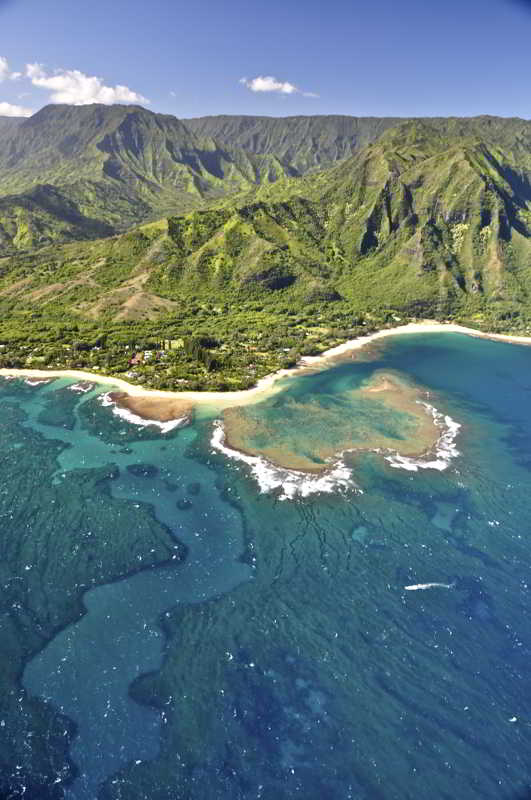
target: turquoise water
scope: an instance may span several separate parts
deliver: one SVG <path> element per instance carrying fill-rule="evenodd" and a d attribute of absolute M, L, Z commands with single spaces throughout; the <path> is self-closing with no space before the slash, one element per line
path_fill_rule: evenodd
<path fill-rule="evenodd" d="M 62 380 L 31 388 L 22 381 L 1 381 L 0 525 L 1 547 L 0 796 L 78 800 L 274 798 L 524 798 L 531 787 L 531 694 L 530 551 L 531 521 L 531 348 L 442 334 L 390 338 L 369 363 L 350 363 L 288 382 L 281 400 L 267 406 L 269 416 L 296 402 L 333 408 L 333 398 L 380 370 L 391 371 L 430 391 L 430 403 L 462 425 L 456 444 L 461 454 L 443 471 L 397 469 L 374 452 L 347 461 L 354 479 L 337 490 L 281 500 L 282 491 L 261 492 L 250 466 L 211 448 L 212 420 L 168 433 L 129 425 L 101 406 L 95 392 L 79 397 Z M 403 587 L 433 582 L 449 585 L 410 592 Z"/>

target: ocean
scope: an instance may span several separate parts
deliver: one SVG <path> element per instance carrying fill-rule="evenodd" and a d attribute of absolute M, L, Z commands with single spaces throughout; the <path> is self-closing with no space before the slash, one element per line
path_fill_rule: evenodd
<path fill-rule="evenodd" d="M 348 800 L 529 798 L 531 794 L 531 348 L 449 333 L 392 336 L 325 370 L 286 379 L 280 394 L 222 417 L 211 410 L 198 414 L 191 425 L 170 429 L 131 424 L 102 401 L 109 386 L 73 392 L 73 381 L 61 378 L 46 384 L 0 379 L 0 530 L 1 544 L 0 797 L 38 800 L 237 800 L 290 798 Z M 416 394 L 416 401 L 390 406 L 359 391 L 384 374 Z M 419 411 L 435 422 L 439 436 L 428 454 L 402 453 L 416 436 Z"/>

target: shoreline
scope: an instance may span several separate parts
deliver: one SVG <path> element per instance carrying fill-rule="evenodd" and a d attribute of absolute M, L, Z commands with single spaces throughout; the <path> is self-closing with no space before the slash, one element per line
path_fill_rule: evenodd
<path fill-rule="evenodd" d="M 308 366 L 335 358 L 353 350 L 357 350 L 374 341 L 393 335 L 424 333 L 438 333 L 443 332 L 464 334 L 476 338 L 481 338 L 515 344 L 531 346 L 531 336 L 527 337 L 490 333 L 448 322 L 444 323 L 435 322 L 430 320 L 419 322 L 411 323 L 393 328 L 382 329 L 366 336 L 361 336 L 343 343 L 317 356 L 303 356 L 300 363 Z"/>
<path fill-rule="evenodd" d="M 128 382 L 122 378 L 81 370 L 14 368 L 0 368 L 0 377 L 21 377 L 38 379 L 69 378 L 91 384 L 116 387 L 128 397 L 123 399 L 128 410 L 147 420 L 168 422 L 168 414 L 161 401 L 166 401 L 175 408 L 180 402 L 187 411 L 192 407 L 209 405 L 220 411 L 230 407 L 255 403 L 280 391 L 278 384 L 282 378 L 293 377 L 323 367 L 348 353 L 358 350 L 375 341 L 391 336 L 424 333 L 459 333 L 473 337 L 531 346 L 531 337 L 525 337 L 482 332 L 453 323 L 442 323 L 425 320 L 396 327 L 383 329 L 345 342 L 317 356 L 303 356 L 293 369 L 281 369 L 262 378 L 250 389 L 223 392 L 175 391 L 151 389 Z M 154 401 L 152 407 L 148 410 L 150 398 Z M 136 405 L 135 398 L 139 399 Z"/>

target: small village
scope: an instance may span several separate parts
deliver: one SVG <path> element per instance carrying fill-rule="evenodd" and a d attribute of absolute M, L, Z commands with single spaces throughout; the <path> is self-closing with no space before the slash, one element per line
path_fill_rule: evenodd
<path fill-rule="evenodd" d="M 279 369 L 293 367 L 303 355 L 316 355 L 347 340 L 386 325 L 399 325 L 402 318 L 390 313 L 354 315 L 348 307 L 338 304 L 334 307 L 320 309 L 309 307 L 305 312 L 232 310 L 227 314 L 196 314 L 181 320 L 178 326 L 169 322 L 157 328 L 156 323 L 144 323 L 133 325 L 111 324 L 106 328 L 63 319 L 60 326 L 48 325 L 29 337 L 21 335 L 22 324 L 10 329 L 10 340 L 0 338 L 0 367 L 92 370 L 103 375 L 116 376 L 150 388 L 174 390 L 202 390 L 221 391 L 250 388 L 258 379 Z M 248 323 L 252 314 L 253 325 Z"/>

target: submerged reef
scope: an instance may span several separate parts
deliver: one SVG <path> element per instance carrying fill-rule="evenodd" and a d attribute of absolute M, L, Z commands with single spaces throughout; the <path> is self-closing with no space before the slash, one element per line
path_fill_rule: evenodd
<path fill-rule="evenodd" d="M 394 374 L 378 372 L 360 386 L 335 393 L 313 393 L 306 397 L 289 396 L 289 392 L 253 406 L 245 406 L 224 410 L 223 421 L 227 446 L 250 455 L 261 455 L 277 466 L 288 469 L 319 473 L 328 470 L 331 462 L 346 452 L 368 451 L 377 449 L 395 451 L 405 456 L 419 456 L 433 448 L 438 440 L 440 433 L 432 417 L 420 401 L 425 395 L 422 390 Z"/>

